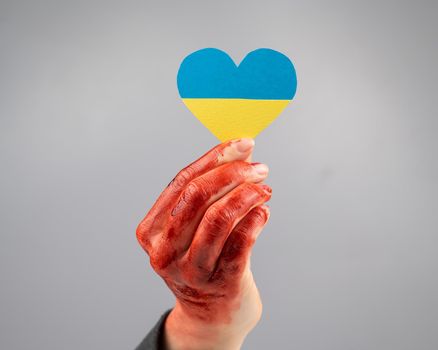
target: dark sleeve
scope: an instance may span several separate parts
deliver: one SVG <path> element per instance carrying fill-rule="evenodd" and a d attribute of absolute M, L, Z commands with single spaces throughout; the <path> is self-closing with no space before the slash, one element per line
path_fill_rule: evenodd
<path fill-rule="evenodd" d="M 157 323 L 150 331 L 148 334 L 138 346 L 135 350 L 164 350 L 163 336 L 164 334 L 164 325 L 165 321 L 171 310 L 167 310 L 161 317 Z"/>

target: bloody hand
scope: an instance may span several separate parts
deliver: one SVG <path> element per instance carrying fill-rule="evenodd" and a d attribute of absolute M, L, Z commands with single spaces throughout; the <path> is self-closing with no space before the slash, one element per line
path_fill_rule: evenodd
<path fill-rule="evenodd" d="M 170 349 L 199 348 L 239 348 L 244 338 L 257 322 L 261 313 L 261 303 L 249 266 L 249 256 L 256 237 L 269 218 L 269 208 L 263 204 L 271 198 L 271 187 L 260 183 L 267 177 L 268 169 L 264 164 L 246 162 L 253 149 L 253 139 L 241 139 L 220 144 L 179 172 L 162 193 L 150 211 L 139 225 L 136 233 L 138 240 L 149 256 L 152 267 L 164 280 L 176 297 L 176 304 L 166 322 L 166 344 Z M 227 334 L 226 339 L 221 336 Z"/>

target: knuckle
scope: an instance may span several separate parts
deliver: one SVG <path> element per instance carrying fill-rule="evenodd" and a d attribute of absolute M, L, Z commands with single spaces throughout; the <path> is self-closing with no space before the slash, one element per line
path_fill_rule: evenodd
<path fill-rule="evenodd" d="M 232 203 L 236 204 L 237 205 L 240 203 L 247 203 L 245 204 L 251 203 L 255 201 L 258 202 L 259 200 L 263 195 L 263 190 L 259 188 L 257 184 L 249 182 L 245 182 L 239 186 L 234 194 Z"/>
<path fill-rule="evenodd" d="M 136 231 L 136 236 L 137 240 L 142 248 L 148 253 L 149 253 L 150 242 L 149 241 L 147 233 L 148 233 L 148 228 L 146 224 L 145 226 L 145 221 L 143 221 L 137 226 Z"/>
<path fill-rule="evenodd" d="M 185 190 L 184 191 L 184 195 L 187 199 L 191 199 L 198 196 L 202 195 L 202 194 L 204 191 L 203 187 L 199 183 L 198 181 L 191 181 L 187 186 Z"/>
<path fill-rule="evenodd" d="M 193 177 L 195 172 L 192 166 L 190 165 L 181 170 L 175 177 L 173 181 L 172 180 L 172 185 L 178 188 L 182 188 L 187 185 Z"/>
<path fill-rule="evenodd" d="M 178 200 L 171 213 L 172 217 L 184 211 L 188 207 L 201 207 L 207 199 L 207 193 L 206 189 L 197 182 L 193 181 L 187 185 L 181 193 Z"/>
<path fill-rule="evenodd" d="M 203 177 L 199 177 L 189 183 L 190 190 L 192 194 L 200 197 L 205 200 L 207 200 L 211 193 L 212 183 Z"/>
<path fill-rule="evenodd" d="M 212 205 L 205 214 L 204 218 L 210 227 L 211 226 L 217 228 L 221 228 L 226 227 L 231 225 L 234 220 L 234 214 L 232 210 L 225 206 Z"/>
<path fill-rule="evenodd" d="M 151 252 L 150 257 L 150 263 L 152 267 L 159 275 L 163 275 L 167 269 L 168 266 L 174 261 L 175 261 L 175 252 L 168 250 L 162 251 L 164 250 L 158 249 Z"/>
<path fill-rule="evenodd" d="M 211 183 L 202 178 L 197 178 L 189 183 L 185 191 L 186 195 L 187 201 L 193 204 L 198 205 L 204 204 L 205 201 L 207 201 L 211 194 Z"/>
<path fill-rule="evenodd" d="M 144 234 L 144 231 L 143 222 L 142 222 L 137 226 L 136 231 L 136 236 L 139 241 L 141 240 Z"/>
<path fill-rule="evenodd" d="M 145 231 L 143 226 L 143 222 L 142 222 L 137 226 L 136 230 L 136 234 L 137 240 L 138 240 L 141 245 L 144 237 L 144 235 Z"/>
<path fill-rule="evenodd" d="M 254 222 L 258 225 L 263 225 L 268 219 L 267 213 L 262 209 L 262 208 L 258 207 L 252 210 L 252 214 Z"/>
<path fill-rule="evenodd" d="M 245 191 L 246 191 L 250 194 L 256 197 L 264 198 L 266 197 L 266 193 L 260 185 L 253 183 L 246 183 L 245 186 Z"/>
<path fill-rule="evenodd" d="M 205 202 L 208 198 L 208 192 L 205 186 L 202 186 L 198 181 L 191 181 L 186 187 L 181 194 L 179 199 L 175 207 L 172 212 L 172 215 L 175 216 L 189 206 L 192 207 L 201 207 Z"/>

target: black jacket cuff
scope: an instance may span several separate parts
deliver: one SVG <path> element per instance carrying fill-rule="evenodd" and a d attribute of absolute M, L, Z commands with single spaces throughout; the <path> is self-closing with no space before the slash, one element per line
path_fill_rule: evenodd
<path fill-rule="evenodd" d="M 138 346 L 135 350 L 164 350 L 164 327 L 165 321 L 171 310 L 167 310 L 161 317 L 154 327 L 150 331 L 140 344 Z"/>

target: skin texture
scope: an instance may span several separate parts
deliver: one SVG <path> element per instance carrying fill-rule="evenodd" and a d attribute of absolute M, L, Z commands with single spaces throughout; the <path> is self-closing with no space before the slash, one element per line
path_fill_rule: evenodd
<path fill-rule="evenodd" d="M 269 209 L 264 203 L 271 198 L 271 188 L 261 182 L 267 177 L 268 169 L 264 164 L 248 162 L 255 143 L 250 139 L 241 139 L 220 144 L 178 173 L 161 194 L 154 205 L 138 227 L 136 233 L 139 242 L 149 256 L 152 267 L 161 276 L 176 298 L 176 303 L 165 324 L 165 340 L 167 349 L 173 350 L 186 349 L 239 349 L 244 339 L 260 318 L 262 308 L 259 295 L 251 273 L 249 260 L 252 246 L 269 217 Z"/>

